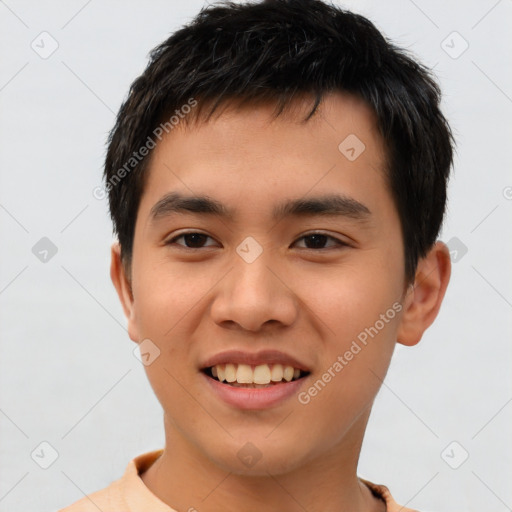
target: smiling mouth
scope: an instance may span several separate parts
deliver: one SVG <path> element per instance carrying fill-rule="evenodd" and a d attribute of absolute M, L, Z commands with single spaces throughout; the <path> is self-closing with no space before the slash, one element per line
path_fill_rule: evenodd
<path fill-rule="evenodd" d="M 250 365 L 246 364 L 226 363 L 204 368 L 202 371 L 209 377 L 221 383 L 235 387 L 250 388 L 267 388 L 282 383 L 286 383 L 298 380 L 307 376 L 310 373 L 288 365 L 272 364 Z"/>

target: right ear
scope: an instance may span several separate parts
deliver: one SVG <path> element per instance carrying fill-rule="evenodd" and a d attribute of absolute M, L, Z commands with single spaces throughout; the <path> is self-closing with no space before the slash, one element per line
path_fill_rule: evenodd
<path fill-rule="evenodd" d="M 128 321 L 128 333 L 131 340 L 138 343 L 140 341 L 135 319 L 135 302 L 133 296 L 130 277 L 126 275 L 126 270 L 121 259 L 121 248 L 119 242 L 114 242 L 111 247 L 111 257 L 110 276 L 113 284 L 116 290 L 124 311 L 126 317 Z"/>

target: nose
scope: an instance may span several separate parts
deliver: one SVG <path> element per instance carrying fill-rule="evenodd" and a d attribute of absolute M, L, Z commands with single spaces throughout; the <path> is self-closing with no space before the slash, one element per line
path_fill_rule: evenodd
<path fill-rule="evenodd" d="M 250 263 L 245 261 L 237 255 L 234 255 L 233 268 L 221 281 L 218 286 L 218 292 L 215 297 L 210 310 L 214 321 L 219 325 L 226 328 L 240 328 L 248 331 L 257 332 L 270 328 L 275 329 L 280 326 L 289 326 L 294 323 L 298 315 L 299 301 L 293 290 L 293 283 L 289 276 L 283 271 L 279 271 L 280 266 L 276 264 L 276 260 L 271 255 L 267 256 L 264 251 L 256 260 Z"/>

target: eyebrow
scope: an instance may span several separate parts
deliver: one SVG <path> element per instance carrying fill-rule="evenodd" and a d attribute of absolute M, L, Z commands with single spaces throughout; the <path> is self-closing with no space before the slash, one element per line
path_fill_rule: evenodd
<path fill-rule="evenodd" d="M 347 217 L 359 221 L 364 221 L 369 219 L 371 212 L 366 205 L 348 196 L 336 194 L 328 194 L 310 198 L 288 199 L 274 207 L 272 217 L 275 222 L 286 217 L 301 217 L 326 216 Z M 153 222 L 176 213 L 183 213 L 202 214 L 234 221 L 235 211 L 209 196 L 196 196 L 186 195 L 176 192 L 172 192 L 163 196 L 151 209 L 149 220 Z"/>

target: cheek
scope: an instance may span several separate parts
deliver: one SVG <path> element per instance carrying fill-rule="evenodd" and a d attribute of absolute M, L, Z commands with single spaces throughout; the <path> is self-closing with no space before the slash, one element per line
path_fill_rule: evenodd
<path fill-rule="evenodd" d="M 389 366 L 395 345 L 398 315 L 392 305 L 382 301 L 383 307 L 378 307 L 378 301 L 369 306 L 367 301 L 361 304 L 354 302 L 332 311 L 329 322 L 334 326 L 334 330 L 324 342 L 322 357 L 314 377 L 297 397 L 304 415 L 303 422 L 312 428 L 308 435 L 311 440 L 322 439 L 327 449 L 330 444 L 340 441 L 354 422 L 368 411 L 381 385 Z M 381 319 L 381 312 L 386 320 Z"/>
<path fill-rule="evenodd" d="M 161 281 L 152 287 L 148 286 L 144 294 L 140 294 L 140 303 L 144 306 L 139 308 L 137 320 L 141 334 L 155 343 L 160 351 L 158 357 L 150 364 L 144 367 L 149 382 L 157 398 L 166 414 L 171 418 L 180 417 L 188 417 L 187 421 L 192 422 L 194 417 L 192 412 L 194 405 L 188 392 L 190 386 L 191 364 L 190 352 L 192 348 L 186 329 L 194 304 L 197 300 L 191 291 L 180 293 L 180 289 L 172 288 Z"/>
<path fill-rule="evenodd" d="M 135 313 L 136 321 L 142 334 L 148 337 L 154 336 L 158 339 L 166 340 L 169 345 L 169 338 L 173 338 L 186 318 L 201 301 L 209 287 L 208 279 L 204 278 L 197 272 L 191 272 L 189 267 L 182 265 L 171 265 L 167 262 L 158 262 L 153 265 L 140 268 L 136 282 L 134 279 Z M 209 280 L 213 279 L 210 275 Z"/>
<path fill-rule="evenodd" d="M 397 269 L 379 263 L 379 256 L 375 250 L 372 255 L 369 251 L 359 258 L 350 262 L 314 275 L 301 274 L 295 281 L 295 290 L 308 307 L 304 312 L 310 311 L 312 320 L 321 325 L 331 346 L 341 349 L 352 340 L 357 338 L 358 334 L 378 322 L 379 331 L 383 330 L 383 335 L 387 336 L 391 330 L 396 330 L 397 316 L 393 306 L 400 298 L 400 285 L 395 279 Z M 385 329 L 382 328 L 381 315 L 385 315 Z"/>
<path fill-rule="evenodd" d="M 393 272 L 389 270 L 385 272 L 378 262 L 377 253 L 362 255 L 360 261 L 330 274 L 329 278 L 304 283 L 303 295 L 308 306 L 315 313 L 312 317 L 323 330 L 321 353 L 316 379 L 303 397 L 302 403 L 310 402 L 313 416 L 327 407 L 336 418 L 337 425 L 342 418 L 353 417 L 363 410 L 375 395 L 387 370 L 395 345 L 401 310 L 400 297 L 400 283 L 396 283 Z"/>
<path fill-rule="evenodd" d="M 172 409 L 187 406 L 183 399 L 186 373 L 190 373 L 190 354 L 191 347 L 187 336 L 186 327 L 194 314 L 194 310 L 204 293 L 186 276 L 161 265 L 153 268 L 144 268 L 140 265 L 138 275 L 134 277 L 134 321 L 141 339 L 149 339 L 158 347 L 159 353 L 152 363 L 144 367 L 153 390 L 166 410 L 170 407 Z M 173 401 L 167 398 L 173 396 Z"/>

